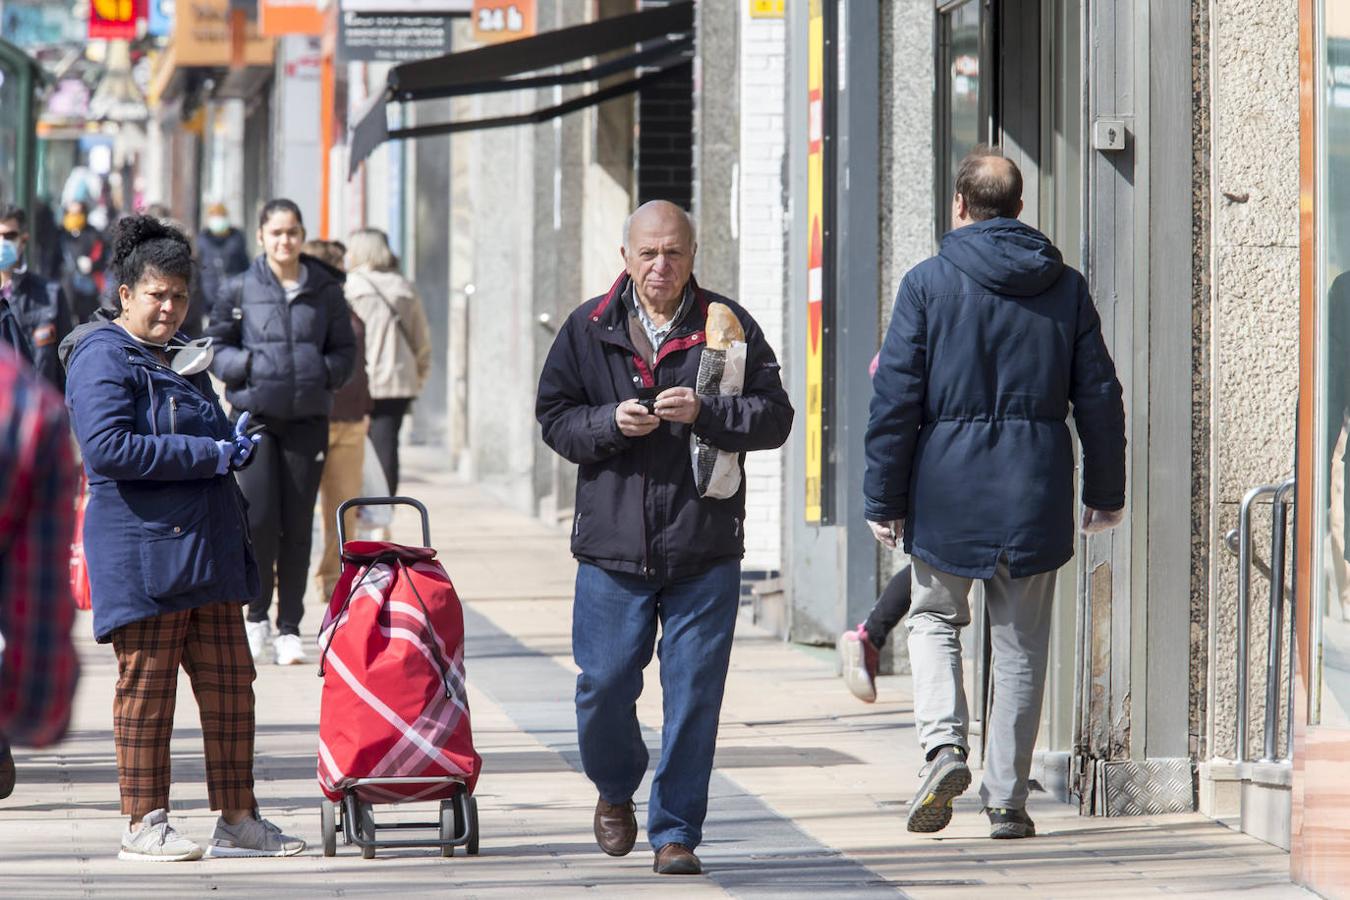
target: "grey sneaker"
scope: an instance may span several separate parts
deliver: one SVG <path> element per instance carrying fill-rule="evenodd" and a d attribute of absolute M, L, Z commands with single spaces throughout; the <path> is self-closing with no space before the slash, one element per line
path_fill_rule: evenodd
<path fill-rule="evenodd" d="M 154 862 L 173 862 L 198 860 L 203 854 L 202 848 L 176 831 L 169 823 L 166 810 L 158 809 L 145 816 L 137 830 L 133 831 L 129 828 L 122 836 L 119 859 Z"/>
<path fill-rule="evenodd" d="M 986 808 L 985 812 L 988 816 L 991 826 L 991 839 L 1016 839 L 1034 837 L 1036 832 L 1034 823 L 1024 809 L 1001 808 Z"/>
<path fill-rule="evenodd" d="M 214 858 L 225 857 L 267 857 L 290 856 L 302 852 L 307 845 L 303 840 L 285 835 L 277 826 L 255 815 L 244 819 L 236 825 L 229 825 L 223 817 L 218 819 L 206 856 Z"/>
<path fill-rule="evenodd" d="M 919 789 L 910 807 L 906 829 L 912 832 L 931 833 L 943 830 L 951 821 L 953 800 L 969 787 L 972 777 L 966 759 L 966 750 L 952 745 L 943 745 L 937 752 L 928 765 Z"/>

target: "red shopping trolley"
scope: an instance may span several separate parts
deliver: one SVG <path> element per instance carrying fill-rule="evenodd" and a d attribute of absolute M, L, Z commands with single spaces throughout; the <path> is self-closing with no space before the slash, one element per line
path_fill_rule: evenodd
<path fill-rule="evenodd" d="M 325 797 L 321 809 L 324 856 L 335 856 L 339 830 L 347 844 L 357 844 L 367 860 L 384 848 L 437 847 L 448 858 L 459 845 L 475 856 L 479 845 L 477 808 L 473 793 L 482 762 L 473 747 L 463 663 L 464 615 L 453 585 L 430 545 L 429 518 L 425 506 L 410 497 L 355 498 L 342 503 L 336 515 L 343 568 L 320 631 L 320 675 L 324 680 L 320 715 L 318 778 Z M 420 512 L 424 546 L 416 547 L 387 542 L 345 540 L 344 516 L 351 507 L 407 504 Z M 376 823 L 374 805 L 440 800 L 440 814 L 437 822 Z M 436 838 L 380 838 L 381 830 L 436 829 Z"/>

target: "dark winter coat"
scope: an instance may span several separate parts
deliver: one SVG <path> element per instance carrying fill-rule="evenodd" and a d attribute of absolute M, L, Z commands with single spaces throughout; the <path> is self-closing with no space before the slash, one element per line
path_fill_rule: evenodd
<path fill-rule="evenodd" d="M 89 482 L 83 539 L 90 580 L 96 640 L 107 641 L 115 628 L 160 614 L 221 602 L 245 602 L 258 595 L 258 571 L 249 539 L 243 499 L 232 474 L 216 475 L 220 455 L 215 441 L 232 438 L 232 429 L 204 372 L 188 378 L 178 375 L 119 326 L 99 320 L 78 328 L 60 346 L 68 375 L 67 403 Z"/>
<path fill-rule="evenodd" d="M 289 303 L 280 283 L 261 254 L 245 273 L 233 280 L 213 309 L 208 334 L 216 339 L 212 372 L 226 384 L 226 397 L 234 409 L 251 411 L 256 417 L 283 421 L 327 416 L 331 413 L 333 392 L 342 386 L 354 371 L 356 346 L 342 284 L 344 274 L 312 257 L 300 257 L 306 273 L 301 293 Z"/>
<path fill-rule="evenodd" d="M 865 515 L 871 522 L 905 518 L 905 550 L 939 570 L 966 577 L 991 578 L 1001 556 L 1015 578 L 1054 570 L 1072 558 L 1075 534 L 1073 445 L 1066 421 L 1071 406 L 1083 455 L 1082 502 L 1099 510 L 1119 510 L 1125 503 L 1125 444 L 1122 390 L 1102 335 L 1100 321 L 1082 274 L 1062 263 L 1061 255 L 1043 234 L 1015 219 L 995 218 L 948 232 L 938 255 L 914 267 L 903 280 L 880 355 L 866 440 Z"/>
<path fill-rule="evenodd" d="M 246 271 L 251 264 L 244 235 L 241 231 L 232 228 L 222 236 L 208 230 L 200 232 L 196 244 L 202 289 L 208 310 L 220 299 L 223 287 L 230 279 Z"/>
<path fill-rule="evenodd" d="M 103 236 L 95 229 L 87 227 L 76 234 L 61 230 L 59 239 L 62 271 L 61 283 L 77 323 L 90 321 L 100 305 L 100 294 L 104 289 L 105 271 L 107 267 L 109 254 Z M 79 270 L 78 261 L 81 256 L 91 259 L 91 271 L 85 274 Z"/>
<path fill-rule="evenodd" d="M 745 488 L 724 501 L 699 497 L 691 464 L 690 426 L 667 422 L 645 437 L 629 438 L 621 433 L 614 418 L 618 403 L 636 397 L 639 386 L 694 387 L 705 339 L 704 326 L 710 301 L 728 304 L 743 324 L 748 344 L 744 393 L 737 397 L 704 397 L 693 431 L 719 449 L 740 454 L 782 446 L 789 434 L 794 413 L 780 380 L 779 364 L 758 326 L 740 305 L 694 286 L 695 302 L 672 330 L 650 367 L 638 354 L 629 336 L 629 311 L 621 296 L 630 281 L 625 273 L 606 295 L 588 301 L 571 314 L 560 329 L 542 370 L 536 410 L 546 444 L 579 467 L 572 542 L 575 558 L 609 570 L 664 580 L 699 575 L 720 562 L 743 557 Z"/>
<path fill-rule="evenodd" d="M 32 352 L 34 368 L 59 390 L 64 390 L 65 372 L 58 355 L 59 344 L 70 332 L 73 324 L 69 307 L 59 283 L 47 281 L 31 271 L 15 274 L 9 302 L 27 335 Z"/>

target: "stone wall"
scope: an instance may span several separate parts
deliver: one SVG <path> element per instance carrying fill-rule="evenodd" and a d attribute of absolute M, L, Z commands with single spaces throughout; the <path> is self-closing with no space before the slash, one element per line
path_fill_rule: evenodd
<path fill-rule="evenodd" d="M 1231 757 L 1235 742 L 1236 561 L 1222 546 L 1223 535 L 1237 525 L 1240 499 L 1251 486 L 1283 480 L 1291 472 L 1298 377 L 1297 324 L 1299 293 L 1299 157 L 1298 0 L 1215 0 L 1210 5 L 1210 121 L 1211 125 L 1209 338 L 1206 351 L 1211 375 L 1208 432 L 1209 490 L 1210 636 L 1210 755 Z M 1250 711 L 1253 745 L 1258 747 L 1262 714 L 1268 583 L 1256 574 L 1252 583 Z M 1269 514 L 1264 509 L 1255 516 L 1258 554 L 1268 559 Z"/>

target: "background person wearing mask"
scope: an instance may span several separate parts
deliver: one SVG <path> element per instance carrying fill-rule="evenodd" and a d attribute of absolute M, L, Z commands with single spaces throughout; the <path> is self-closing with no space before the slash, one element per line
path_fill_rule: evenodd
<path fill-rule="evenodd" d="M 212 371 L 225 383 L 227 400 L 237 412 L 249 411 L 262 437 L 254 463 L 239 474 L 239 483 L 249 502 L 249 521 L 261 576 L 260 589 L 248 612 L 247 632 L 255 659 L 261 658 L 271 635 L 269 617 L 274 585 L 277 593 L 277 635 L 272 642 L 277 664 L 288 665 L 306 662 L 299 631 L 311 548 L 313 515 L 328 446 L 329 419 L 335 391 L 348 381 L 355 364 L 355 340 L 343 291 L 344 273 L 299 251 L 306 238 L 300 209 L 292 201 L 276 198 L 262 207 L 257 238 L 265 251 L 214 305 L 208 333 L 216 341 Z"/>
<path fill-rule="evenodd" d="M 70 387 L 67 400 L 90 486 L 84 536 L 96 640 L 112 644 L 118 665 L 113 721 L 122 812 L 130 817 L 118 857 L 129 860 L 178 861 L 200 858 L 202 849 L 168 823 L 172 732 L 178 668 L 186 670 L 200 709 L 210 808 L 221 810 L 206 856 L 288 856 L 306 846 L 256 815 L 253 768 L 255 726 L 254 667 L 248 650 L 240 604 L 255 594 L 259 579 L 238 487 L 229 472 L 248 461 L 255 443 L 229 424 L 206 375 L 209 350 L 171 345 L 187 311 L 192 259 L 187 235 L 149 216 L 132 216 L 117 223 L 113 260 L 119 286 L 117 316 L 78 327 L 62 345 Z"/>
<path fill-rule="evenodd" d="M 102 235 L 89 224 L 87 207 L 83 201 L 75 200 L 66 205 L 59 241 L 61 250 L 62 284 L 77 322 L 84 323 L 90 320 L 99 307 L 99 300 L 106 263 L 105 245 Z"/>
<path fill-rule="evenodd" d="M 65 374 L 58 357 L 59 342 L 70 332 L 71 325 L 69 309 L 59 283 L 50 283 L 28 266 L 29 237 L 25 211 L 17 206 L 0 207 L 0 298 L 9 304 L 25 334 L 31 351 L 34 368 L 60 391 L 64 388 Z"/>
<path fill-rule="evenodd" d="M 352 311 L 351 322 L 356 341 L 356 363 L 351 379 L 334 394 L 333 408 L 329 421 L 328 451 L 320 484 L 320 500 L 323 549 L 315 579 L 315 588 L 325 603 L 332 595 L 340 575 L 340 558 L 335 516 L 338 506 L 346 500 L 362 495 L 368 417 L 372 405 L 365 368 L 364 346 L 365 332 L 362 320 Z M 337 268 L 342 268 L 346 248 L 338 241 L 309 241 L 304 246 L 302 251 Z M 347 534 L 354 534 L 357 522 L 357 510 L 350 510 L 346 515 Z"/>
<path fill-rule="evenodd" d="M 398 441 L 401 425 L 412 401 L 419 394 L 430 371 L 431 353 L 429 330 L 422 303 L 413 285 L 397 271 L 398 264 L 384 232 L 373 228 L 355 231 L 350 238 L 347 251 L 348 275 L 345 292 L 351 307 L 366 325 L 365 348 L 371 395 L 375 403 L 370 418 L 369 436 L 386 477 L 390 495 L 397 494 L 399 479 Z"/>
<path fill-rule="evenodd" d="M 229 279 L 241 274 L 249 268 L 250 262 L 245 236 L 242 231 L 233 227 L 229 219 L 227 207 L 221 203 L 213 203 L 206 211 L 205 227 L 198 236 L 196 241 L 198 257 L 201 268 L 201 284 L 208 310 L 221 298 L 221 293 Z"/>

